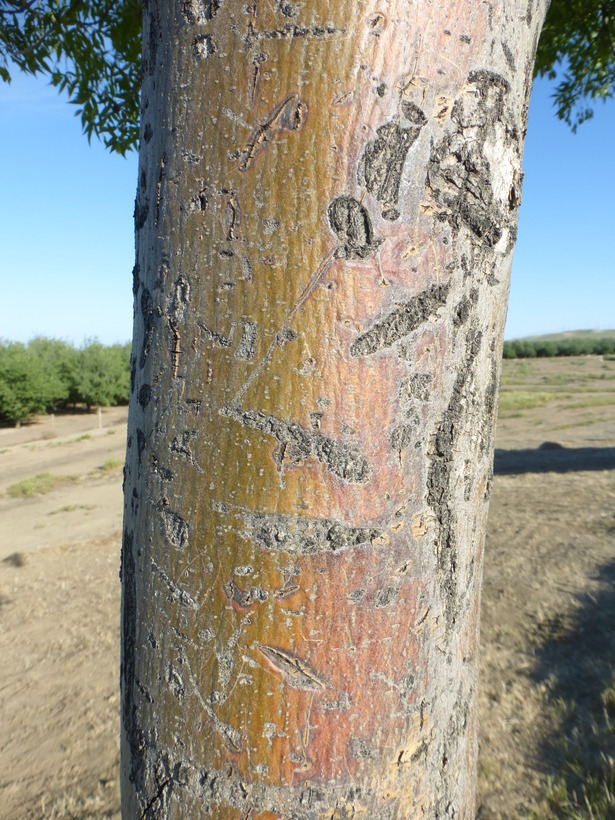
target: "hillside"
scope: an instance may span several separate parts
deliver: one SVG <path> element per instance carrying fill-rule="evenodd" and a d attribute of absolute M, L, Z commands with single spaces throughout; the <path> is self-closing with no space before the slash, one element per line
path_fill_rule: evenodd
<path fill-rule="evenodd" d="M 570 340 L 593 341 L 599 339 L 606 339 L 610 340 L 615 339 L 615 330 L 582 329 L 580 330 L 568 331 L 552 334 L 546 334 L 530 336 L 514 339 L 506 340 L 509 341 L 552 342 L 561 342 Z"/>

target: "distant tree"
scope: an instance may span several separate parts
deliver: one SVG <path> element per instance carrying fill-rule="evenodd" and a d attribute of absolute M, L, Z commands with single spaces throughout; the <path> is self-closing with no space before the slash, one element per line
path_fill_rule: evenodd
<path fill-rule="evenodd" d="M 603 355 L 615 352 L 615 339 L 603 337 L 593 340 L 591 346 L 591 352 L 596 355 Z"/>
<path fill-rule="evenodd" d="M 71 398 L 77 402 L 86 404 L 88 410 L 95 406 L 109 406 L 126 402 L 129 395 L 129 361 L 126 356 L 126 348 L 119 345 L 106 348 L 97 341 L 89 341 L 77 354 L 72 374 Z"/>
<path fill-rule="evenodd" d="M 519 340 L 514 340 L 511 345 L 515 353 L 517 358 L 532 358 L 536 356 L 536 348 L 534 342 L 524 339 Z"/>
<path fill-rule="evenodd" d="M 0 419 L 13 424 L 17 424 L 28 419 L 31 415 L 44 412 L 54 406 L 60 398 L 61 388 L 57 379 L 49 378 L 42 361 L 31 353 L 25 345 L 18 343 L 0 343 Z"/>
<path fill-rule="evenodd" d="M 33 339 L 26 345 L 29 356 L 33 357 L 44 372 L 47 386 L 50 391 L 55 396 L 53 407 L 68 404 L 71 386 L 71 373 L 74 363 L 76 352 L 73 346 L 64 341 L 40 336 Z"/>
<path fill-rule="evenodd" d="M 557 344 L 552 341 L 545 341 L 537 340 L 534 345 L 535 353 L 537 357 L 551 357 L 556 356 L 557 352 Z"/>
<path fill-rule="evenodd" d="M 504 342 L 503 351 L 503 358 L 507 359 L 522 358 L 589 355 L 594 354 L 604 355 L 615 351 L 615 339 L 604 337 L 593 339 L 590 335 L 557 340 L 539 340 L 521 339 Z"/>
<path fill-rule="evenodd" d="M 106 348 L 96 341 L 89 342 L 80 350 L 61 340 L 37 337 L 26 345 L 18 343 L 0 343 L 0 419 L 12 423 L 24 421 L 33 414 L 52 411 L 66 405 L 86 404 L 89 408 L 96 405 L 108 406 L 127 403 L 129 399 L 130 379 L 130 345 L 114 345 Z"/>
<path fill-rule="evenodd" d="M 113 397 L 112 404 L 117 405 L 128 404 L 130 399 L 130 365 L 131 343 L 123 345 L 118 344 L 105 348 L 107 357 L 109 361 L 109 365 L 114 377 Z"/>
<path fill-rule="evenodd" d="M 591 349 L 591 342 L 586 338 L 577 338 L 573 337 L 558 342 L 557 356 L 574 356 L 585 355 L 589 353 Z"/>

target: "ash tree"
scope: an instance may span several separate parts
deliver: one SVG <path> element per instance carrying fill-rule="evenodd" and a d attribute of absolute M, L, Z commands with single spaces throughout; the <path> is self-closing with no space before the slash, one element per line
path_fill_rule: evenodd
<path fill-rule="evenodd" d="M 122 796 L 124 817 L 467 817 L 474 816 L 479 600 L 506 301 L 521 193 L 521 162 L 532 76 L 548 0 L 507 0 L 503 4 L 417 0 L 308 3 L 252 0 L 151 0 L 144 6 L 139 171 L 136 205 L 135 312 L 122 557 Z M 557 71 L 560 57 L 568 57 L 568 76 L 583 80 L 573 58 L 588 37 L 563 41 L 552 26 L 538 68 Z M 592 98 L 612 94 L 611 74 L 600 72 L 581 89 Z M 579 31 L 594 38 L 594 20 L 581 15 Z M 563 84 L 564 117 L 577 106 Z"/>

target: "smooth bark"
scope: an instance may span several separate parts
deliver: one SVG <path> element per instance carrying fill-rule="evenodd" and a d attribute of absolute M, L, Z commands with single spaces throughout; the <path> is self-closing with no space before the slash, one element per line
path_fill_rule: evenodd
<path fill-rule="evenodd" d="M 547 2 L 526 0 L 499 2 L 407 0 L 299 3 L 282 0 L 194 0 L 182 3 L 146 3 L 140 170 L 136 204 L 135 327 L 123 539 L 122 781 L 123 817 L 318 818 L 473 817 L 477 746 L 476 705 L 478 633 L 483 541 L 492 474 L 492 444 L 509 276 L 521 191 L 521 158 L 535 50 Z"/>

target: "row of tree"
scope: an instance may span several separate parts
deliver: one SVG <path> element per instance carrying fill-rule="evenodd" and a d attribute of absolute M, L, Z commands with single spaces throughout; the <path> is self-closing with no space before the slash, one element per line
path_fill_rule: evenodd
<path fill-rule="evenodd" d="M 504 342 L 503 355 L 504 359 L 567 356 L 615 354 L 615 338 L 583 336 L 557 340 L 517 340 Z"/>
<path fill-rule="evenodd" d="M 94 406 L 108 406 L 128 403 L 130 383 L 130 344 L 105 346 L 94 340 L 87 341 L 80 349 L 60 340 L 38 337 L 26 344 L 0 341 L 0 422 L 16 424 L 37 413 L 51 412 L 68 406 L 86 405 L 88 409 Z"/>

